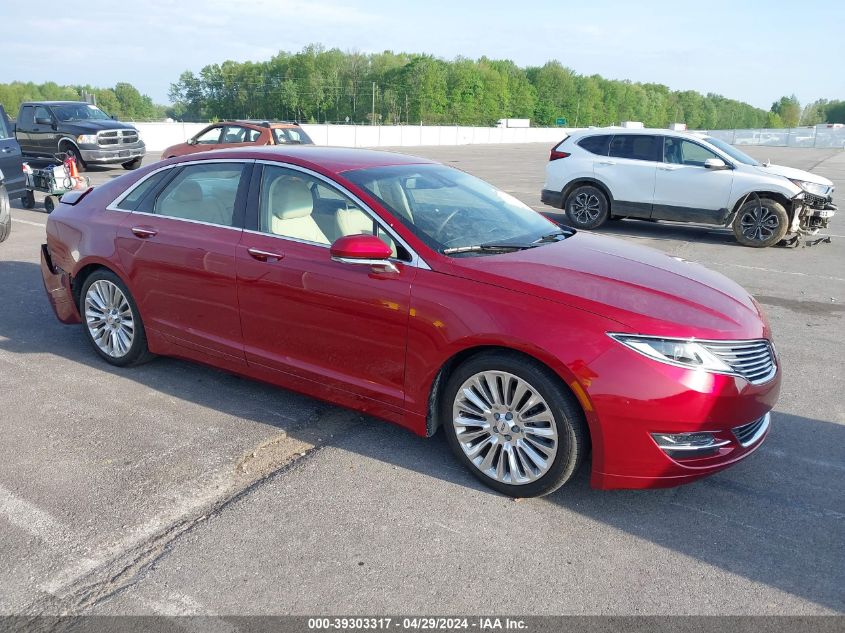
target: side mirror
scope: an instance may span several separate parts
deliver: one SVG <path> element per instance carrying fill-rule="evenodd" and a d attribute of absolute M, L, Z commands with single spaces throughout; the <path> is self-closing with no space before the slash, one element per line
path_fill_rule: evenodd
<path fill-rule="evenodd" d="M 389 260 L 392 254 L 389 246 L 376 236 L 362 234 L 345 236 L 338 239 L 331 245 L 330 252 L 332 260 L 340 263 L 364 265 L 374 267 L 380 272 L 386 272 L 399 273 L 399 268 Z"/>
<path fill-rule="evenodd" d="M 189 145 L 195 145 L 197 142 L 196 138 L 190 138 L 185 142 Z"/>
<path fill-rule="evenodd" d="M 728 169 L 727 165 L 722 159 L 716 158 L 705 159 L 704 167 L 708 169 L 715 170 L 721 170 Z"/>
<path fill-rule="evenodd" d="M 52 125 L 53 122 L 51 118 L 47 117 L 36 117 L 35 119 L 35 123 L 39 125 Z"/>

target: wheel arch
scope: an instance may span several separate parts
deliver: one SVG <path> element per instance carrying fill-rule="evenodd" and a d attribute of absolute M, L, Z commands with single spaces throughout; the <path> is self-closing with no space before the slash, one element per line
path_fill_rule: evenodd
<path fill-rule="evenodd" d="M 97 270 L 105 270 L 114 274 L 131 290 L 130 284 L 122 272 L 108 262 L 96 259 L 80 262 L 80 266 L 76 270 L 71 277 L 71 292 L 75 303 L 78 307 L 82 288 L 87 278 Z"/>
<path fill-rule="evenodd" d="M 441 423 L 437 414 L 438 404 L 452 373 L 463 363 L 480 354 L 488 352 L 505 352 L 522 358 L 539 365 L 551 373 L 559 383 L 577 402 L 587 422 L 588 438 L 592 442 L 595 421 L 592 413 L 594 409 L 589 397 L 574 375 L 562 364 L 549 362 L 539 354 L 533 354 L 526 351 L 503 345 L 489 344 L 475 344 L 455 352 L 441 365 L 430 386 L 427 408 L 426 423 L 426 436 L 430 437 L 436 433 Z"/>
<path fill-rule="evenodd" d="M 59 140 L 57 144 L 57 149 L 62 152 L 62 147 L 67 144 L 72 145 L 81 157 L 81 151 L 78 145 L 75 140 L 68 136 L 62 136 Z"/>
<path fill-rule="evenodd" d="M 595 178 L 587 177 L 581 177 L 572 181 L 565 186 L 562 191 L 562 199 L 563 209 L 566 210 L 566 201 L 571 192 L 577 187 L 583 185 L 591 185 L 600 189 L 607 199 L 609 207 L 608 209 L 611 214 L 614 201 L 613 196 L 608 186 L 603 182 Z"/>
<path fill-rule="evenodd" d="M 787 213 L 787 217 L 791 223 L 793 219 L 795 211 L 793 201 L 790 197 L 781 192 L 770 190 L 752 190 L 740 196 L 734 204 L 725 221 L 725 226 L 731 226 L 739 210 L 744 203 L 755 196 L 762 198 L 770 198 L 783 205 Z"/>

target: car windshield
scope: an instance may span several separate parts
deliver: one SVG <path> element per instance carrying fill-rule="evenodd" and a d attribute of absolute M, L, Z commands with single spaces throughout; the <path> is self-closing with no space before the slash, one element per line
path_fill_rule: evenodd
<path fill-rule="evenodd" d="M 500 252 L 509 245 L 539 246 L 541 239 L 555 233 L 559 227 L 512 196 L 467 173 L 441 165 L 431 164 L 416 164 L 384 167 L 345 172 L 344 176 L 378 199 L 404 224 L 430 247 L 441 252 L 458 255 L 478 255 Z"/>
<path fill-rule="evenodd" d="M 309 136 L 300 128 L 274 128 L 272 131 L 276 144 L 313 144 Z"/>
<path fill-rule="evenodd" d="M 716 147 L 736 160 L 747 165 L 755 166 L 760 164 L 756 160 L 727 143 L 719 139 L 711 137 L 705 137 L 703 140 Z"/>
<path fill-rule="evenodd" d="M 109 120 L 111 117 L 94 105 L 84 104 L 67 104 L 69 105 L 54 106 L 53 110 L 57 118 L 61 121 L 65 122 L 69 121 L 92 120 Z"/>

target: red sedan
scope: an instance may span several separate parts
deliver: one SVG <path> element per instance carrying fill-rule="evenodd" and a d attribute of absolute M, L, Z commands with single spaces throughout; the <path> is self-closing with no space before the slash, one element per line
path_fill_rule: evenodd
<path fill-rule="evenodd" d="M 333 148 L 298 147 L 233 150 L 172 159 L 135 171 L 93 190 L 66 195 L 49 219 L 41 266 L 48 297 L 62 323 L 81 323 L 97 354 L 112 365 L 130 366 L 159 354 L 195 360 L 359 410 L 430 437 L 442 426 L 456 455 L 481 481 L 510 496 L 547 495 L 571 478 L 592 449 L 592 484 L 599 488 L 645 488 L 685 483 L 736 463 L 761 445 L 780 389 L 780 374 L 768 324 L 755 300 L 734 282 L 701 266 L 620 241 L 558 227 L 511 196 L 466 173 L 427 160 L 393 153 Z"/>

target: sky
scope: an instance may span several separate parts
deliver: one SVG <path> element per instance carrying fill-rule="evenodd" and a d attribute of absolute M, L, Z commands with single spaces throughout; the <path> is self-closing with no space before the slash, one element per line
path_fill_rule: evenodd
<path fill-rule="evenodd" d="M 86 0 L 82 3 L 39 0 L 35 12 L 28 3 L 0 0 L 0 23 L 4 26 L 0 40 L 0 83 L 16 80 L 109 87 L 120 81 L 130 82 L 158 103 L 168 103 L 168 89 L 184 70 L 199 71 L 204 65 L 226 61 L 265 61 L 280 50 L 296 52 L 312 42 L 346 51 L 427 53 L 450 60 L 457 56 L 511 59 L 521 66 L 541 65 L 554 58 L 580 74 L 667 84 L 671 89 L 718 93 L 768 110 L 776 99 L 794 93 L 803 104 L 820 98 L 845 99 L 845 1 L 701 0 L 696 1 L 526 0 L 519 2 L 460 0 L 247 0 Z"/>

